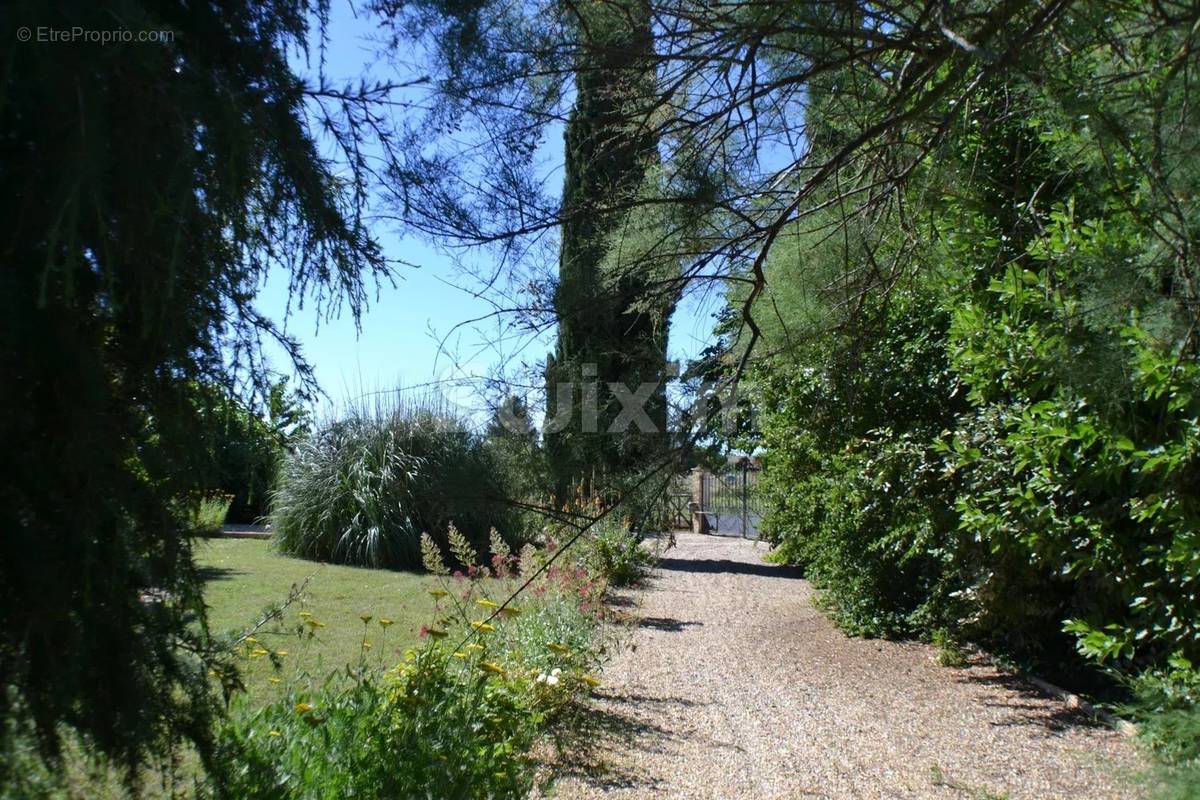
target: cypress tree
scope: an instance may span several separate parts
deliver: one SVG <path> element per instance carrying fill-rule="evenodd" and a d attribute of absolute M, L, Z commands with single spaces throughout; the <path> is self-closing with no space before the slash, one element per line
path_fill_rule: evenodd
<path fill-rule="evenodd" d="M 572 486 L 590 487 L 594 480 L 608 482 L 639 468 L 660 451 L 666 441 L 666 390 L 660 385 L 645 408 L 658 431 L 654 433 L 631 430 L 609 433 L 609 427 L 620 412 L 621 404 L 607 384 L 619 381 L 635 392 L 643 381 L 662 382 L 666 365 L 667 323 L 674 299 L 654 296 L 655 281 L 648 270 L 614 264 L 610 253 L 618 245 L 629 215 L 623 210 L 645 186 L 648 173 L 658 160 L 656 139 L 644 119 L 655 89 L 654 45 L 649 4 L 642 0 L 623 0 L 581 12 L 575 20 L 581 43 L 575 63 L 576 101 L 565 132 L 565 176 L 562 203 L 563 220 L 558 285 L 553 299 L 559 327 L 556 351 L 546 359 L 547 421 L 557 419 L 557 430 L 547 431 L 547 457 L 555 488 L 561 498 Z M 570 413 L 562 407 L 569 399 Z"/>

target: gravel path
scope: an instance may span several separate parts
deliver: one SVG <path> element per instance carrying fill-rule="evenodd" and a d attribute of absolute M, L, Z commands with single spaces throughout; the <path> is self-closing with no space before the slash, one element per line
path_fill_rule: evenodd
<path fill-rule="evenodd" d="M 813 605 L 810 586 L 787 569 L 762 563 L 762 546 L 744 540 L 682 534 L 645 589 L 616 599 L 634 619 L 632 642 L 607 666 L 588 729 L 566 751 L 572 753 L 552 791 L 555 798 L 957 798 L 961 800 L 1135 797 L 1125 780 L 1138 765 L 1132 744 L 1113 731 L 1090 724 L 1029 685 L 984 666 L 950 669 L 938 666 L 928 645 L 851 639 L 836 629 Z"/>

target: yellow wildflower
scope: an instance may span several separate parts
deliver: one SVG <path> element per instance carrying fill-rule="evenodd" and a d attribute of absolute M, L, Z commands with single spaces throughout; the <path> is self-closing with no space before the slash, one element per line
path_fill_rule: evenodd
<path fill-rule="evenodd" d="M 480 669 L 491 674 L 504 675 L 504 668 L 493 662 L 482 662 L 478 665 Z"/>
<path fill-rule="evenodd" d="M 448 596 L 448 592 L 442 589 L 432 589 L 428 591 L 430 595 L 436 598 L 440 598 Z"/>
<path fill-rule="evenodd" d="M 279 650 L 275 652 L 276 656 L 281 658 L 289 656 L 289 651 L 285 650 Z"/>
<path fill-rule="evenodd" d="M 363 649 L 367 649 L 368 650 L 372 648 L 372 643 L 368 641 L 364 641 L 362 644 Z"/>
<path fill-rule="evenodd" d="M 547 648 L 556 653 L 562 655 L 566 655 L 570 653 L 570 649 L 558 643 L 551 642 L 546 644 Z"/>
<path fill-rule="evenodd" d="M 496 603 L 488 599 L 480 599 L 476 601 L 476 604 L 482 607 L 490 609 L 494 609 L 499 608 L 499 604 Z"/>
<path fill-rule="evenodd" d="M 273 730 L 269 731 L 269 736 L 274 737 L 281 737 L 282 735 L 280 731 L 276 730 Z"/>
<path fill-rule="evenodd" d="M 256 658 L 263 657 L 269 655 L 269 651 L 263 648 L 259 647 L 250 652 L 250 658 Z"/>
<path fill-rule="evenodd" d="M 378 621 L 379 625 L 385 629 L 393 624 L 394 624 L 393 620 L 385 618 L 380 618 Z"/>
<path fill-rule="evenodd" d="M 579 676 L 581 681 L 593 688 L 600 686 L 600 681 L 596 678 L 590 675 L 583 674 Z"/>
<path fill-rule="evenodd" d="M 481 620 L 471 621 L 471 626 L 477 630 L 484 632 L 490 632 L 495 630 L 494 626 Z"/>
<path fill-rule="evenodd" d="M 360 615 L 360 619 L 365 623 L 363 624 L 369 624 L 372 618 L 373 618 L 371 614 L 364 613 Z"/>
<path fill-rule="evenodd" d="M 457 651 L 452 655 L 455 657 L 464 660 L 468 658 L 468 654 L 462 651 Z"/>
<path fill-rule="evenodd" d="M 295 705 L 295 712 L 302 714 L 309 714 L 314 711 L 314 707 L 310 704 L 306 702 L 300 702 Z"/>
<path fill-rule="evenodd" d="M 257 644 L 258 640 L 252 636 L 248 636 L 243 640 L 247 643 L 252 644 Z"/>
<path fill-rule="evenodd" d="M 305 620 L 305 623 L 314 629 L 318 628 L 325 627 L 325 623 L 319 621 L 314 618 L 309 618 Z"/>
<path fill-rule="evenodd" d="M 272 677 L 268 678 L 269 682 L 273 684 L 277 684 L 281 683 L 281 679 L 277 677 Z"/>
<path fill-rule="evenodd" d="M 300 617 L 306 619 L 310 618 L 314 615 L 310 612 L 306 611 L 302 611 L 298 613 Z"/>
<path fill-rule="evenodd" d="M 481 651 L 485 650 L 485 647 L 477 643 L 471 643 L 465 646 L 468 650 Z"/>

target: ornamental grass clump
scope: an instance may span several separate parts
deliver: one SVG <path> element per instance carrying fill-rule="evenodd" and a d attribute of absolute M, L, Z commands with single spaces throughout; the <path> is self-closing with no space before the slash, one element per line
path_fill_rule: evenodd
<path fill-rule="evenodd" d="M 286 554 L 336 563 L 387 568 L 415 568 L 421 564 L 420 538 L 422 531 L 445 531 L 452 520 L 470 543 L 486 544 L 493 523 L 511 536 L 519 525 L 503 501 L 509 492 L 485 442 L 449 411 L 429 403 L 419 404 L 382 400 L 372 405 L 354 407 L 342 418 L 325 422 L 285 461 L 273 498 L 271 518 L 276 546 Z"/>

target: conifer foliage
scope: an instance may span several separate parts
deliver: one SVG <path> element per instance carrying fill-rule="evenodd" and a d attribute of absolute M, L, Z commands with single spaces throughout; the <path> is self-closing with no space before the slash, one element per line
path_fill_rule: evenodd
<path fill-rule="evenodd" d="M 644 382 L 661 382 L 666 366 L 667 324 L 674 301 L 670 291 L 655 291 L 655 273 L 643 264 L 624 264 L 609 251 L 622 247 L 630 210 L 657 158 L 657 139 L 642 117 L 656 90 L 650 4 L 637 0 L 597 5 L 578 12 L 574 21 L 581 43 L 575 55 L 576 102 L 567 124 L 559 276 L 553 302 L 559 327 L 556 352 L 546 359 L 548 417 L 558 417 L 559 430 L 547 436 L 548 463 L 560 497 L 573 484 L 596 476 L 637 470 L 665 442 L 666 408 L 664 391 L 655 391 L 645 409 L 658 431 L 611 435 L 608 430 L 622 407 L 606 384 L 617 381 L 634 391 Z"/>
<path fill-rule="evenodd" d="M 72 726 L 105 751 L 132 763 L 173 737 L 184 736 L 205 747 L 214 703 L 209 686 L 204 613 L 181 513 L 206 468 L 195 447 L 201 414 L 189 394 L 195 382 L 231 386 L 261 364 L 257 348 L 263 337 L 285 338 L 250 304 L 269 267 L 290 269 L 292 288 L 328 305 L 344 301 L 357 313 L 371 273 L 385 269 L 377 249 L 356 216 L 354 181 L 336 176 L 315 142 L 304 108 L 311 91 L 293 74 L 287 51 L 301 52 L 324 3 L 146 3 L 130 0 L 113 5 L 84 2 L 9 4 L 0 24 L 0 254 L 0 436 L 6 451 L 0 485 L 0 714 L 31 719 L 50 753 L 61 723 Z M 129 31 L 133 40 L 49 39 L 49 32 Z"/>

